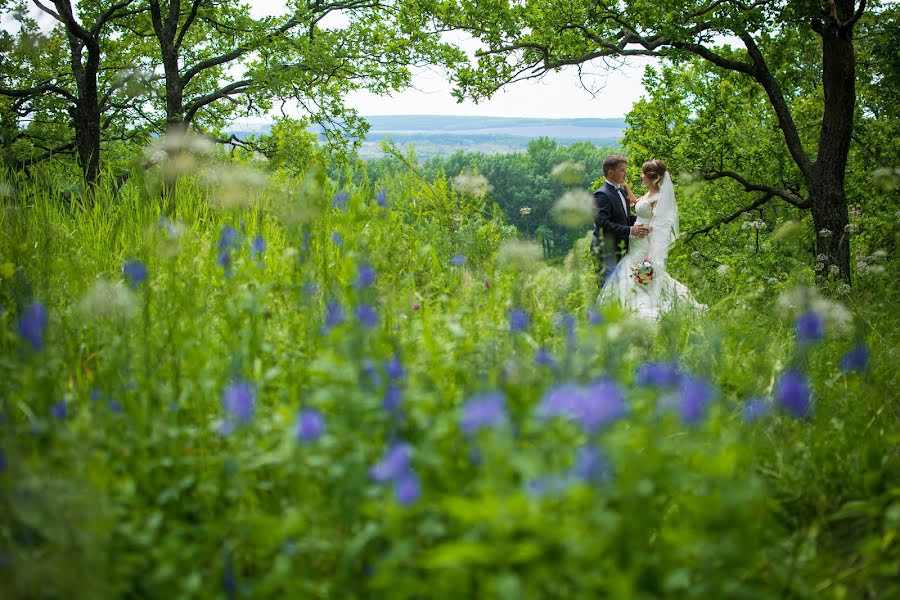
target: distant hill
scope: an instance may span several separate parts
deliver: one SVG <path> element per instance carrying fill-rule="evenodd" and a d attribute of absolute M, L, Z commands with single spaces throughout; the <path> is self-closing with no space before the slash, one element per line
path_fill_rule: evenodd
<path fill-rule="evenodd" d="M 567 119 L 433 115 L 403 115 L 398 116 L 365 116 L 371 126 L 360 150 L 360 156 L 365 159 L 376 158 L 382 155 L 379 142 L 388 137 L 400 145 L 413 144 L 419 157 L 425 159 L 437 155 L 445 155 L 457 150 L 492 153 L 497 152 L 518 152 L 526 150 L 529 140 L 540 137 L 550 137 L 564 146 L 581 140 L 601 146 L 617 146 L 626 127 L 624 118 L 573 118 Z M 240 137 L 268 133 L 270 124 L 237 125 L 228 131 Z"/>

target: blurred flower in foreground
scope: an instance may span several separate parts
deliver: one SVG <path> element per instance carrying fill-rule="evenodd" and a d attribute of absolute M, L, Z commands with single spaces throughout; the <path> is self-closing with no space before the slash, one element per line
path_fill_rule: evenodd
<path fill-rule="evenodd" d="M 571 473 L 572 476 L 586 483 L 602 484 L 610 480 L 611 476 L 611 471 L 609 463 L 605 456 L 597 449 L 588 445 L 584 445 L 579 447 L 576 453 L 575 463 L 572 468 Z"/>
<path fill-rule="evenodd" d="M 820 341 L 823 336 L 823 322 L 820 316 L 815 311 L 809 311 L 800 315 L 795 322 L 795 331 L 798 339 L 803 342 L 811 342 Z"/>
<path fill-rule="evenodd" d="M 135 314 L 137 307 L 137 301 L 132 291 L 121 281 L 111 282 L 103 278 L 98 278 L 84 296 L 78 304 L 78 311 L 84 316 L 91 318 L 108 318 L 112 320 L 126 320 Z"/>
<path fill-rule="evenodd" d="M 386 196 L 386 190 L 382 187 L 378 192 L 376 198 L 377 205 L 381 207 L 386 207 L 387 203 Z"/>
<path fill-rule="evenodd" d="M 406 377 L 406 372 L 400 360 L 397 356 L 393 356 L 387 363 L 385 369 L 389 379 L 394 380 L 400 379 Z"/>
<path fill-rule="evenodd" d="M 367 328 L 375 327 L 378 323 L 378 316 L 375 310 L 369 304 L 359 304 L 356 309 L 356 315 L 361 325 Z"/>
<path fill-rule="evenodd" d="M 680 378 L 680 372 L 677 363 L 673 362 L 649 362 L 641 365 L 638 369 L 635 376 L 635 383 L 638 385 L 659 387 L 676 385 Z"/>
<path fill-rule="evenodd" d="M 507 419 L 504 396 L 502 392 L 491 392 L 470 399 L 464 404 L 460 424 L 461 429 L 467 434 L 473 434 L 483 428 L 494 428 L 499 427 L 506 423 Z"/>
<path fill-rule="evenodd" d="M 868 348 L 862 343 L 857 343 L 851 350 L 842 357 L 840 365 L 842 370 L 846 372 L 853 371 L 857 371 L 861 372 L 865 370 L 868 364 L 869 356 Z"/>
<path fill-rule="evenodd" d="M 402 401 L 402 391 L 397 385 L 388 385 L 386 389 L 382 402 L 382 407 L 386 412 L 394 414 L 398 413 L 400 409 Z"/>
<path fill-rule="evenodd" d="M 796 369 L 790 369 L 781 376 L 776 385 L 775 392 L 775 400 L 782 409 L 798 418 L 808 418 L 811 412 L 810 391 L 806 378 Z"/>
<path fill-rule="evenodd" d="M 529 320 L 527 313 L 520 308 L 512 308 L 509 313 L 509 324 L 511 332 L 520 332 L 524 331 L 528 328 Z"/>
<path fill-rule="evenodd" d="M 704 416 L 707 408 L 715 396 L 715 390 L 707 383 L 697 378 L 688 376 L 683 376 L 679 382 L 680 404 L 680 414 L 681 418 L 685 423 L 692 424 L 698 423 Z"/>
<path fill-rule="evenodd" d="M 552 354 L 544 347 L 540 347 L 535 353 L 534 359 L 535 363 L 541 365 L 550 367 L 555 366 L 556 360 Z"/>
<path fill-rule="evenodd" d="M 325 432 L 325 425 L 324 418 L 318 410 L 310 408 L 305 408 L 300 411 L 298 416 L 295 428 L 295 436 L 298 441 L 303 442 L 311 442 L 316 440 Z"/>
<path fill-rule="evenodd" d="M 452 179 L 452 188 L 455 192 L 472 196 L 478 198 L 483 197 L 493 189 L 486 178 L 483 175 L 472 172 L 463 172 Z"/>
<path fill-rule="evenodd" d="M 336 326 L 344 323 L 346 319 L 343 307 L 339 302 L 332 301 L 327 303 L 326 307 L 325 322 L 323 329 L 323 333 L 326 333 Z"/>
<path fill-rule="evenodd" d="M 759 397 L 755 397 L 748 400 L 744 405 L 741 412 L 743 420 L 748 423 L 754 422 L 760 419 L 769 413 L 770 409 L 769 403 L 763 398 Z"/>
<path fill-rule="evenodd" d="M 354 285 L 356 289 L 361 290 L 371 286 L 374 282 L 377 274 L 369 262 L 362 262 L 358 265 L 357 272 L 357 276 Z"/>
<path fill-rule="evenodd" d="M 215 206 L 227 209 L 251 206 L 260 193 L 267 186 L 268 178 L 265 173 L 256 169 L 231 163 L 227 165 L 212 167 L 205 170 L 203 179 L 207 185 L 215 189 L 209 196 L 210 202 Z"/>
<path fill-rule="evenodd" d="M 421 483 L 416 473 L 412 470 L 408 470 L 394 481 L 394 487 L 395 497 L 398 503 L 405 506 L 414 503 L 421 495 Z"/>
<path fill-rule="evenodd" d="M 551 176 L 564 185 L 577 185 L 582 183 L 586 174 L 586 169 L 584 164 L 570 161 L 566 161 L 554 166 L 551 171 Z"/>
<path fill-rule="evenodd" d="M 525 271 L 537 267 L 543 255 L 543 249 L 539 244 L 532 242 L 517 240 L 507 240 L 500 245 L 497 252 L 497 260 L 500 265 L 508 269 Z"/>
<path fill-rule="evenodd" d="M 261 236 L 256 236 L 251 243 L 251 253 L 253 256 L 257 256 L 265 252 L 266 248 L 265 239 Z"/>
<path fill-rule="evenodd" d="M 385 454 L 379 462 L 371 468 L 369 473 L 372 480 L 378 483 L 384 483 L 396 480 L 409 471 L 411 455 L 411 445 L 401 442 L 397 442 L 387 449 Z"/>
<path fill-rule="evenodd" d="M 255 392 L 252 384 L 244 380 L 238 380 L 235 381 L 224 390 L 222 398 L 222 405 L 226 412 L 233 418 L 242 423 L 247 422 L 252 419 L 254 411 L 254 402 Z"/>
<path fill-rule="evenodd" d="M 230 225 L 225 225 L 221 230 L 217 248 L 221 251 L 237 248 L 239 241 L 240 234 Z"/>
<path fill-rule="evenodd" d="M 350 196 L 347 192 L 341 191 L 336 194 L 333 200 L 332 204 L 332 208 L 335 208 L 339 210 L 345 210 Z"/>
<path fill-rule="evenodd" d="M 340 234 L 334 231 L 331 235 L 332 242 L 339 248 L 343 247 L 343 240 Z"/>
<path fill-rule="evenodd" d="M 52 417 L 58 420 L 62 420 L 66 418 L 68 414 L 68 408 L 67 404 L 63 399 L 53 405 L 51 408 L 51 413 Z"/>
<path fill-rule="evenodd" d="M 466 263 L 466 259 L 462 254 L 457 254 L 452 257 L 450 263 L 453 266 L 464 266 Z"/>
<path fill-rule="evenodd" d="M 551 214 L 557 222 L 566 227 L 573 228 L 580 228 L 592 222 L 593 222 L 595 211 L 593 196 L 588 192 L 583 190 L 575 190 L 567 192 L 555 202 L 551 210 Z"/>
<path fill-rule="evenodd" d="M 626 415 L 626 408 L 624 400 L 618 388 L 614 383 L 607 381 L 601 381 L 588 386 L 580 397 L 577 418 L 585 432 L 596 432 Z"/>
<path fill-rule="evenodd" d="M 123 267 L 123 275 L 127 284 L 132 288 L 136 288 L 146 280 L 147 276 L 147 270 L 143 263 L 136 260 L 130 260 L 125 263 Z"/>
<path fill-rule="evenodd" d="M 569 477 L 553 476 L 548 476 L 528 480 L 524 485 L 526 493 L 534 497 L 538 497 L 551 494 L 558 494 L 564 492 L 570 484 L 571 480 Z"/>
<path fill-rule="evenodd" d="M 28 306 L 18 320 L 18 331 L 21 337 L 28 341 L 34 350 L 38 351 L 43 348 L 43 340 L 48 320 L 47 310 L 43 304 L 39 302 L 35 302 Z"/>

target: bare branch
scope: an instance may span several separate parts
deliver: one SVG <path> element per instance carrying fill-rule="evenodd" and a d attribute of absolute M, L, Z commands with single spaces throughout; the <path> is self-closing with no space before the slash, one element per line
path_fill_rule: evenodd
<path fill-rule="evenodd" d="M 810 208 L 810 202 L 788 190 L 765 184 L 751 182 L 739 174 L 729 171 L 708 171 L 700 173 L 704 180 L 710 181 L 725 178 L 731 179 L 742 185 L 746 191 L 754 192 L 755 191 L 761 192 L 778 197 L 795 206 L 802 209 L 806 209 Z"/>

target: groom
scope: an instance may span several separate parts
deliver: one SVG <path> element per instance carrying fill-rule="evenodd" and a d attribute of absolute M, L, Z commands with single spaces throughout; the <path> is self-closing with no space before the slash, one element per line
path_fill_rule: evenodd
<path fill-rule="evenodd" d="M 646 236 L 650 231 L 643 225 L 635 225 L 636 216 L 631 214 L 629 206 L 637 201 L 625 180 L 627 159 L 620 155 L 611 155 L 604 160 L 603 167 L 605 182 L 594 192 L 595 206 L 594 230 L 591 248 L 597 262 L 598 285 L 601 286 L 611 274 L 618 262 L 627 251 L 630 237 L 640 238 Z"/>

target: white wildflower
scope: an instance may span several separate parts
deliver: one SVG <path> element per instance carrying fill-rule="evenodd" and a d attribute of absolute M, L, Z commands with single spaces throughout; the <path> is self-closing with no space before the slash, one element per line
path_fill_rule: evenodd
<path fill-rule="evenodd" d="M 520 215 L 525 216 L 530 215 L 532 211 L 531 207 L 527 206 L 523 206 L 519 209 Z"/>
<path fill-rule="evenodd" d="M 85 318 L 107 318 L 113 320 L 126 320 L 135 314 L 137 307 L 137 302 L 133 293 L 122 281 L 112 282 L 103 278 L 99 278 L 86 293 L 78 305 L 78 312 Z"/>
<path fill-rule="evenodd" d="M 818 232 L 819 236 L 825 239 L 831 238 L 833 234 L 833 232 L 827 228 L 823 228 Z"/>
<path fill-rule="evenodd" d="M 528 270 L 538 265 L 543 255 L 543 251 L 541 246 L 534 242 L 519 240 L 507 240 L 501 244 L 497 252 L 497 261 L 501 265 L 514 270 Z"/>
<path fill-rule="evenodd" d="M 716 272 L 721 276 L 725 276 L 730 270 L 730 266 L 725 264 L 722 264 L 717 267 Z"/>
<path fill-rule="evenodd" d="M 452 189 L 458 193 L 480 198 L 488 194 L 493 188 L 489 183 L 485 176 L 471 172 L 463 172 L 456 176 L 452 182 Z"/>
<path fill-rule="evenodd" d="M 837 277 L 839 274 L 839 269 L 837 265 L 831 265 L 829 268 L 829 275 L 833 277 Z"/>
<path fill-rule="evenodd" d="M 585 164 L 568 161 L 566 161 L 553 167 L 551 174 L 552 177 L 564 185 L 576 185 L 583 182 L 586 173 Z"/>
<path fill-rule="evenodd" d="M 213 190 L 210 196 L 211 203 L 223 208 L 230 208 L 251 206 L 267 183 L 267 178 L 265 174 L 257 170 L 236 165 L 229 165 L 212 168 L 205 171 L 204 180 Z"/>
<path fill-rule="evenodd" d="M 776 278 L 772 277 L 767 279 L 766 282 L 769 285 L 773 285 L 778 283 L 780 281 Z"/>
<path fill-rule="evenodd" d="M 888 256 L 888 252 L 882 249 L 877 250 L 871 255 L 870 260 L 875 261 L 880 261 L 885 260 Z"/>
<path fill-rule="evenodd" d="M 567 192 L 561 197 L 557 201 L 551 209 L 551 213 L 556 221 L 562 225 L 572 228 L 580 228 L 592 222 L 594 217 L 594 207 L 593 196 L 588 192 L 581 190 Z"/>
<path fill-rule="evenodd" d="M 858 225 L 852 223 L 848 223 L 845 227 L 845 232 L 853 234 L 858 233 L 859 229 Z"/>
<path fill-rule="evenodd" d="M 857 271 L 861 274 L 866 274 L 870 271 L 870 266 L 867 262 L 863 261 L 859 261 L 856 266 L 857 266 Z"/>
<path fill-rule="evenodd" d="M 700 252 L 698 251 L 694 251 L 691 253 L 691 257 L 696 260 L 699 260 L 702 256 Z"/>

